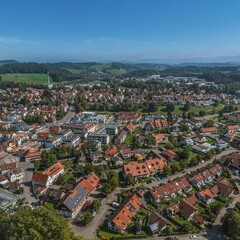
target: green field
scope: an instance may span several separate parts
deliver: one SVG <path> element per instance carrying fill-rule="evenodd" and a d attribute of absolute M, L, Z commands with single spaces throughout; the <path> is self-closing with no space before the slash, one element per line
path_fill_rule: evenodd
<path fill-rule="evenodd" d="M 215 112 L 216 114 L 224 108 L 224 106 L 223 104 L 219 104 L 217 107 L 211 106 L 205 107 L 195 106 L 191 106 L 190 110 L 187 112 L 193 113 L 198 115 L 199 111 L 205 111 L 207 115 L 211 115 L 212 114 L 212 110 L 215 109 Z M 175 114 L 179 115 L 183 113 L 182 109 L 183 107 L 183 105 L 176 105 L 175 107 L 175 111 L 174 109 L 173 114 Z M 160 106 L 158 110 L 158 113 L 163 115 L 167 114 L 166 107 L 167 106 Z"/>
<path fill-rule="evenodd" d="M 48 81 L 48 77 L 47 74 L 43 74 L 31 73 L 27 74 L 19 73 L 14 73 L 16 74 L 11 74 L 4 76 L 3 77 L 2 81 L 9 82 L 13 82 L 17 83 L 18 82 L 23 83 L 36 84 L 40 84 L 47 85 Z M 50 76 L 50 83 L 53 84 L 55 84 L 54 83 Z"/>
<path fill-rule="evenodd" d="M 67 70 L 74 74 L 80 74 L 85 70 L 81 69 L 69 69 Z"/>

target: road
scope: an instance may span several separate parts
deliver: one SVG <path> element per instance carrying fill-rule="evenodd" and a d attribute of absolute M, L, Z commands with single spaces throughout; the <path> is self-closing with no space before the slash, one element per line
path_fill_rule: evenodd
<path fill-rule="evenodd" d="M 240 202 L 240 194 L 234 199 L 234 201 L 233 202 L 229 204 L 229 206 L 222 209 L 216 219 L 214 223 L 213 222 L 213 226 L 211 229 L 207 229 L 207 233 L 208 233 L 210 239 L 216 240 L 220 240 L 229 239 L 223 232 L 222 229 L 222 225 L 221 220 L 223 216 L 227 213 L 228 209 L 232 209 L 234 208 L 236 203 L 239 202 Z M 238 176 L 232 176 L 233 181 L 236 183 L 239 192 L 240 193 L 240 186 L 239 183 L 240 181 Z"/>
<path fill-rule="evenodd" d="M 24 173 L 24 177 L 23 184 L 24 192 L 22 196 L 27 199 L 27 200 L 30 204 L 33 203 L 37 202 L 37 200 L 34 196 L 32 189 L 31 180 L 33 175 L 34 169 L 34 163 L 32 162 L 19 162 L 18 165 L 23 171 Z M 75 112 L 73 111 L 69 111 L 67 115 L 62 119 L 61 120 L 54 124 L 48 124 L 45 126 L 49 127 L 50 125 L 61 124 L 69 122 L 75 114 Z"/>
<path fill-rule="evenodd" d="M 59 125 L 63 125 L 62 124 L 70 122 L 70 120 L 74 117 L 75 113 L 75 111 L 70 110 L 64 118 L 56 122 L 58 123 L 55 124 Z"/>
<path fill-rule="evenodd" d="M 110 208 L 109 202 L 110 203 L 112 202 L 116 199 L 117 193 L 130 188 L 117 188 L 115 191 L 102 201 L 102 205 L 99 212 L 97 214 L 89 225 L 85 227 L 80 227 L 73 225 L 72 226 L 74 231 L 76 235 L 80 235 L 86 237 L 87 239 L 91 239 L 96 238 L 96 230 L 98 227 L 103 221 Z M 232 147 L 222 152 L 216 156 L 205 162 L 194 167 L 189 168 L 185 171 L 194 171 L 205 166 L 210 163 L 211 163 L 215 160 L 213 159 L 218 159 L 223 156 L 235 151 L 237 150 Z M 171 181 L 177 177 L 182 177 L 187 173 L 179 173 L 172 176 L 168 177 L 161 181 L 155 181 L 151 183 L 144 185 L 148 188 L 153 188 L 159 186 L 160 183 L 165 183 L 169 181 L 170 180 Z M 205 239 L 207 238 L 203 238 L 201 239 Z M 162 238 L 157 238 L 160 239 Z M 180 238 L 183 239 L 185 238 Z"/>
<path fill-rule="evenodd" d="M 166 178 L 160 181 L 155 181 L 149 184 L 147 184 L 145 185 L 149 188 L 154 188 L 158 187 L 160 183 L 165 183 L 169 181 L 169 180 L 171 181 L 178 177 L 180 178 L 187 174 L 186 173 L 187 172 L 196 171 L 196 170 L 206 166 L 207 165 L 211 163 L 216 159 L 220 159 L 223 156 L 231 153 L 232 152 L 237 151 L 237 149 L 231 147 L 228 149 L 223 151 L 219 154 L 213 157 L 209 160 L 204 162 L 205 163 L 198 164 L 198 165 L 193 167 L 187 168 L 185 173 L 182 172 L 176 174 L 172 176 Z"/>
<path fill-rule="evenodd" d="M 24 189 L 24 193 L 22 195 L 30 204 L 33 203 L 37 202 L 36 198 L 34 196 L 32 189 L 31 180 L 33 175 L 34 167 L 34 163 L 28 162 L 19 162 L 18 165 L 23 171 L 24 173 L 24 177 L 22 185 Z"/>
<path fill-rule="evenodd" d="M 71 225 L 75 234 L 79 236 L 83 236 L 87 238 L 88 239 L 93 239 L 97 238 L 96 234 L 96 230 L 99 226 L 104 220 L 105 216 L 108 212 L 110 208 L 110 204 L 116 199 L 118 192 L 119 194 L 122 190 L 121 188 L 117 188 L 114 192 L 110 194 L 105 198 L 102 200 L 100 209 L 94 218 L 92 222 L 88 225 L 84 227 L 80 227 L 72 224 L 73 225 Z"/>

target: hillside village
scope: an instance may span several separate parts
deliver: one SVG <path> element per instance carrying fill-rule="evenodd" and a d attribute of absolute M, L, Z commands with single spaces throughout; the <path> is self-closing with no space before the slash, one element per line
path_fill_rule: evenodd
<path fill-rule="evenodd" d="M 13 215 L 18 205 L 26 205 L 32 208 L 42 206 L 54 208 L 58 213 L 71 220 L 72 227 L 77 234 L 85 233 L 85 237 L 98 237 L 102 239 L 112 239 L 130 236 L 138 238 L 184 234 L 197 234 L 213 227 L 220 213 L 239 197 L 240 145 L 239 107 L 240 99 L 237 95 L 226 93 L 220 87 L 202 79 L 186 78 L 175 79 L 170 77 L 151 85 L 146 78 L 141 84 L 146 84 L 147 88 L 130 88 L 123 83 L 118 86 L 113 84 L 101 84 L 81 86 L 67 85 L 63 87 L 50 89 L 29 87 L 25 89 L 11 88 L 0 89 L 0 207 Z M 212 91 L 217 87 L 218 91 Z"/>

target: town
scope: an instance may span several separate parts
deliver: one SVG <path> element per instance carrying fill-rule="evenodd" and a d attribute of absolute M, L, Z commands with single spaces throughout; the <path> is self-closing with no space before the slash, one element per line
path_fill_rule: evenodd
<path fill-rule="evenodd" d="M 215 239 L 223 234 L 219 226 L 222 217 L 232 208 L 240 208 L 239 176 L 240 172 L 240 96 L 234 92 L 227 92 L 224 83 L 218 84 L 195 77 L 161 77 L 157 74 L 146 77 L 107 82 L 76 83 L 59 86 L 48 85 L 43 87 L 2 85 L 0 95 L 0 208 L 13 216 L 20 206 L 29 206 L 32 210 L 41 207 L 51 209 L 68 219 L 75 234 L 90 239 L 135 239 L 157 237 L 164 239 L 177 239 L 181 236 L 191 238 L 211 236 Z"/>

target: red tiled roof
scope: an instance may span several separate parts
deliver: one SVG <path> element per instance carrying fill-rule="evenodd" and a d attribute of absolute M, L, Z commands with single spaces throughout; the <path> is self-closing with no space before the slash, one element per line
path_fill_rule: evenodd
<path fill-rule="evenodd" d="M 127 200 L 121 208 L 119 212 L 118 210 L 114 215 L 112 219 L 112 223 L 119 228 L 122 233 L 131 222 L 131 220 L 140 208 L 142 204 L 141 201 L 141 200 L 135 193 L 131 198 Z"/>
<path fill-rule="evenodd" d="M 42 174 L 43 174 L 53 177 L 59 173 L 60 171 L 64 169 L 64 167 L 58 160 L 58 162 L 54 164 L 43 172 Z"/>

